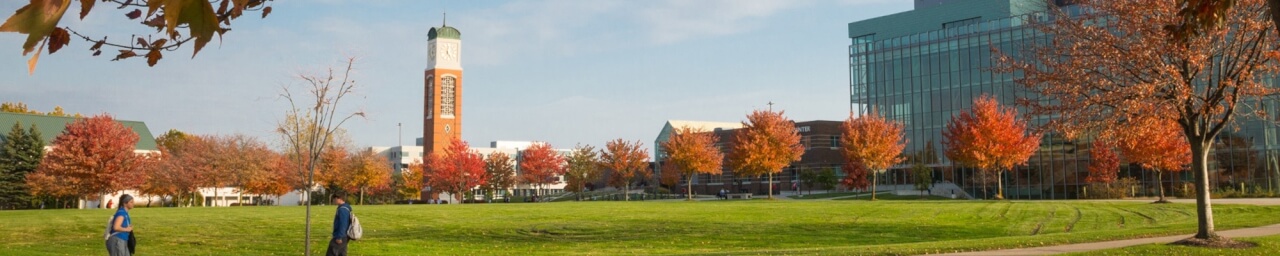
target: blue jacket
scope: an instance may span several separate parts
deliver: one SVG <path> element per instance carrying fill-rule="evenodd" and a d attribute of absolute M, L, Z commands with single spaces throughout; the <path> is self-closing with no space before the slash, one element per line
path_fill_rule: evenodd
<path fill-rule="evenodd" d="M 347 238 L 347 231 L 351 223 L 351 207 L 349 203 L 345 203 L 338 206 L 334 219 L 334 224 L 333 228 L 332 237 L 336 239 L 341 238 Z"/>

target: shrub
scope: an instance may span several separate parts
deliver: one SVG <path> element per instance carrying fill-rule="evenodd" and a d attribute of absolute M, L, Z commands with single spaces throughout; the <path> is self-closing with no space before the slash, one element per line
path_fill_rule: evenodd
<path fill-rule="evenodd" d="M 1125 177 L 1109 183 L 1091 183 L 1086 186 L 1086 190 L 1082 198 L 1091 199 L 1119 199 L 1128 197 L 1131 192 L 1131 189 L 1138 184 L 1137 180 L 1131 177 Z"/>

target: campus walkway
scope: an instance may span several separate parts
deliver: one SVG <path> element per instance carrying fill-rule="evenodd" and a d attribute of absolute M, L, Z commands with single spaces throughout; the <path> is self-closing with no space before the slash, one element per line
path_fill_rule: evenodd
<path fill-rule="evenodd" d="M 1047 255 L 1067 253 L 1087 252 L 1097 250 L 1118 248 L 1149 244 L 1163 244 L 1170 243 L 1191 237 L 1193 235 L 1176 235 L 1171 236 L 1110 241 L 1025 248 L 989 251 L 980 251 L 939 255 L 980 255 L 989 256 L 1012 255 Z M 1280 223 L 1266 226 L 1228 230 L 1218 230 L 1217 235 L 1234 238 L 1280 235 Z M 1215 199 L 1211 201 L 1214 205 L 1229 204 L 1280 205 L 1280 199 Z M 1195 199 L 1171 199 L 1175 203 L 1195 203 Z M 1109 201 L 1152 201 L 1150 200 L 1105 200 Z"/>

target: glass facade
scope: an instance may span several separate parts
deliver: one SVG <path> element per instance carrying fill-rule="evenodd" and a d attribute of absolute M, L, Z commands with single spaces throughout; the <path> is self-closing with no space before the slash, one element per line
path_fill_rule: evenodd
<path fill-rule="evenodd" d="M 992 73 L 994 50 L 1016 56 L 1024 45 L 1043 43 L 1046 38 L 1038 36 L 1035 29 L 1027 25 L 1028 21 L 1044 17 L 1034 12 L 998 17 L 975 17 L 960 12 L 975 8 L 935 8 L 926 10 L 928 16 L 950 16 L 956 19 L 936 23 L 928 29 L 900 31 L 911 27 L 863 29 L 897 21 L 904 23 L 926 14 L 902 13 L 850 24 L 850 110 L 861 113 L 875 111 L 905 125 L 904 135 L 909 141 L 904 153 L 909 160 L 893 169 L 881 181 L 899 184 L 910 180 L 895 178 L 909 176 L 909 163 L 921 162 L 933 168 L 935 179 L 954 183 L 976 198 L 987 197 L 995 193 L 994 177 L 984 177 L 974 170 L 958 167 L 944 157 L 941 132 L 952 116 L 971 108 L 972 100 L 983 94 L 993 95 L 1004 105 L 1012 105 L 1016 99 L 1027 96 L 1013 80 L 1019 73 Z M 1234 129 L 1223 132 L 1210 156 L 1210 183 L 1217 188 L 1228 188 L 1276 191 L 1280 185 L 1280 174 L 1275 123 L 1241 117 Z M 1040 149 L 1026 164 L 1002 175 L 1006 199 L 1072 199 L 1084 197 L 1089 158 L 1089 141 L 1067 140 L 1059 134 L 1045 133 Z M 1119 176 L 1136 178 L 1141 184 L 1132 188 L 1131 196 L 1154 196 L 1160 183 L 1165 185 L 1166 195 L 1171 195 L 1192 179 L 1191 172 L 1165 174 L 1162 181 L 1156 181 L 1156 173 L 1123 163 Z M 1044 124 L 1050 117 L 1038 117 L 1031 120 L 1034 125 Z M 966 0 L 943 5 L 963 5 Z M 896 35 L 888 38 L 876 37 L 883 34 Z M 1274 104 L 1263 104 L 1269 108 L 1276 108 Z M 1279 108 L 1267 113 L 1280 113 Z"/>

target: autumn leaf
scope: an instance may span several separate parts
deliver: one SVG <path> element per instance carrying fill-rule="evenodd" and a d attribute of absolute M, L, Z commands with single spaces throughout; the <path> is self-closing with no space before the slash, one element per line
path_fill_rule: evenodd
<path fill-rule="evenodd" d="M 29 4 L 17 10 L 15 14 L 5 21 L 0 27 L 0 32 L 16 32 L 29 35 L 23 46 L 23 54 L 25 55 L 35 49 L 36 44 L 44 40 L 55 29 L 57 24 L 69 6 L 71 0 L 31 0 Z"/>
<path fill-rule="evenodd" d="M 211 3 L 205 0 L 168 0 L 164 6 L 164 13 L 167 30 L 173 39 L 178 39 L 175 29 L 180 25 L 187 24 L 188 31 L 188 35 L 194 39 L 195 43 L 192 57 L 194 57 L 212 38 L 215 33 L 219 31 L 218 22 L 214 13 Z"/>
<path fill-rule="evenodd" d="M 266 18 L 271 12 L 272 11 L 272 7 L 268 6 L 268 7 L 263 8 L 262 13 L 262 18 Z"/>
<path fill-rule="evenodd" d="M 146 54 L 148 66 L 154 66 L 162 57 L 161 49 L 159 48 L 153 48 Z"/>
<path fill-rule="evenodd" d="M 136 19 L 140 17 L 141 17 L 142 14 L 140 9 L 135 9 L 134 11 L 127 13 L 126 12 L 126 17 L 127 17 L 132 20 L 132 19 Z"/>
<path fill-rule="evenodd" d="M 61 28 L 56 28 L 50 35 L 48 45 L 48 50 L 50 54 L 55 53 L 63 47 L 69 44 L 70 40 L 70 35 L 65 29 Z"/>
<path fill-rule="evenodd" d="M 115 61 L 137 56 L 137 54 L 131 50 L 130 50 L 124 49 L 126 50 L 120 50 L 120 54 L 117 55 L 116 58 L 112 59 L 112 61 Z"/>
<path fill-rule="evenodd" d="M 93 7 L 96 1 L 99 1 L 97 0 L 80 0 L 81 5 L 80 18 L 82 20 L 84 19 Z"/>

